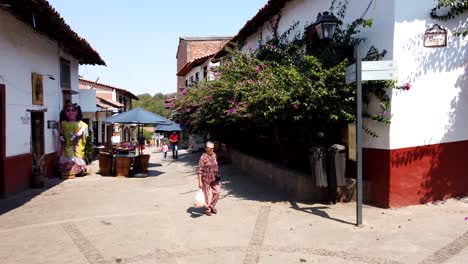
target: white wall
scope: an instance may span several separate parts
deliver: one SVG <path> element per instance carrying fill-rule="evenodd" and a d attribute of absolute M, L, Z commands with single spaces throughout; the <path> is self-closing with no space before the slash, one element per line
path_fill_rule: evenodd
<path fill-rule="evenodd" d="M 193 68 L 186 74 L 186 78 L 188 81 L 189 85 L 191 84 L 190 79 L 190 78 L 192 75 L 195 83 L 196 81 L 195 75 L 198 71 L 199 75 L 199 82 L 202 81 L 203 77 L 203 66 L 198 66 Z"/>
<path fill-rule="evenodd" d="M 392 99 L 391 149 L 430 144 L 467 140 L 468 136 L 468 39 L 453 36 L 452 31 L 460 25 L 468 26 L 468 12 L 464 13 L 462 17 L 447 22 L 432 20 L 429 16 L 429 12 L 435 5 L 435 1 L 419 0 L 408 1 L 396 0 L 396 6 L 394 51 L 398 66 L 399 83 L 409 82 L 413 85 L 409 92 L 393 91 Z M 446 47 L 432 48 L 423 48 L 423 38 L 424 32 L 436 23 L 448 30 Z"/>
<path fill-rule="evenodd" d="M 96 105 L 96 90 L 92 90 L 80 89 L 79 96 L 79 104 L 83 112 L 93 112 L 93 114 L 98 111 L 98 109 Z"/>
<path fill-rule="evenodd" d="M 187 79 L 190 86 L 190 77 L 193 76 L 195 81 L 195 75 L 198 71 L 199 73 L 199 80 L 202 84 L 204 82 L 203 73 L 203 69 L 206 65 L 207 67 L 207 72 L 208 70 L 207 77 L 208 81 L 212 81 L 215 80 L 215 77 L 211 69 L 212 68 L 220 65 L 220 62 L 213 63 L 211 60 L 212 59 L 209 59 L 202 64 L 202 65 L 192 68 L 190 72 L 188 72 L 184 77 L 186 81 Z"/>
<path fill-rule="evenodd" d="M 210 70 L 214 67 L 216 67 L 220 66 L 220 62 L 213 63 L 210 58 L 207 63 L 208 67 L 208 81 L 212 81 L 216 79 L 216 78 L 212 70 Z"/>
<path fill-rule="evenodd" d="M 47 129 L 47 120 L 58 120 L 60 111 L 62 107 L 62 92 L 59 84 L 60 78 L 60 56 L 70 60 L 72 76 L 72 89 L 78 92 L 78 64 L 76 60 L 59 49 L 56 42 L 40 34 L 34 32 L 32 28 L 0 9 L 0 82 L 6 85 L 6 156 L 13 156 L 30 152 L 30 115 L 27 109 L 34 110 L 48 109 L 44 114 L 44 121 L 45 153 L 55 152 L 55 140 L 52 129 Z M 32 91 L 31 72 L 54 75 L 55 80 L 50 80 L 46 75 L 43 79 L 44 106 L 32 105 Z M 78 101 L 76 96 L 73 101 Z"/>

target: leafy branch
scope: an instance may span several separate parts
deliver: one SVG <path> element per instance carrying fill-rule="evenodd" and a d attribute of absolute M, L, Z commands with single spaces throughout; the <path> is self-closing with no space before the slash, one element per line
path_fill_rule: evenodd
<path fill-rule="evenodd" d="M 438 0 L 438 4 L 433 8 L 431 10 L 430 14 L 431 18 L 443 21 L 451 20 L 455 18 L 465 12 L 468 8 L 468 0 Z M 468 28 L 463 28 L 454 32 L 454 36 L 460 36 L 464 37 L 468 35 Z M 438 11 L 446 11 L 442 14 L 439 14 Z"/>

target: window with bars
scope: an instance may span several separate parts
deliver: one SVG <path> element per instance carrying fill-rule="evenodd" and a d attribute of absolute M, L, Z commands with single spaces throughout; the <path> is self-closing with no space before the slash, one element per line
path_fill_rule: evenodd
<path fill-rule="evenodd" d="M 209 67 L 205 66 L 203 68 L 203 78 L 206 82 L 207 79 L 208 73 L 208 68 Z"/>

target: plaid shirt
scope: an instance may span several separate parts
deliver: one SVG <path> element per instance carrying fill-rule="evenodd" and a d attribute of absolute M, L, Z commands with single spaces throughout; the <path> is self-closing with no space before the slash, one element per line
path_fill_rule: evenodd
<path fill-rule="evenodd" d="M 210 157 L 207 153 L 204 153 L 200 158 L 199 162 L 199 166 L 198 173 L 202 175 L 202 181 L 205 183 L 210 183 L 214 181 L 215 181 L 215 176 L 218 171 L 218 165 L 216 155 L 214 152 Z"/>

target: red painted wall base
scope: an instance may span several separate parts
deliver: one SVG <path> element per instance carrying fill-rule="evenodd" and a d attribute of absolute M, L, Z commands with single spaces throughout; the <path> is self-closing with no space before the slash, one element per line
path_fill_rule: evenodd
<path fill-rule="evenodd" d="M 10 157 L 8 157 L 4 160 L 4 196 L 9 196 L 24 190 L 30 187 L 31 183 L 32 175 L 32 155 L 29 153 Z"/>
<path fill-rule="evenodd" d="M 367 149 L 363 149 L 363 176 L 371 181 L 371 195 L 370 200 L 372 204 L 383 207 L 399 207 L 423 203 L 461 196 L 468 195 L 468 141 L 453 142 L 391 150 Z"/>
<path fill-rule="evenodd" d="M 3 181 L 4 190 L 1 190 L 0 196 L 4 197 L 12 195 L 25 190 L 31 187 L 32 183 L 32 155 L 29 153 L 11 157 L 7 157 L 4 162 L 5 166 L 3 174 L 4 176 L 4 183 Z M 59 177 L 58 168 L 57 157 L 56 153 L 47 154 L 46 165 L 46 172 L 47 178 L 54 178 Z"/>

